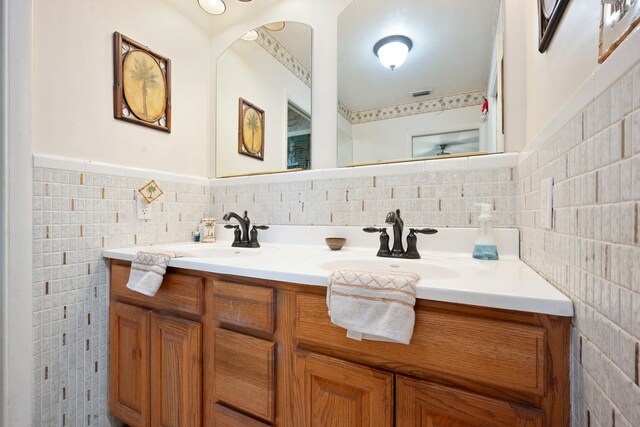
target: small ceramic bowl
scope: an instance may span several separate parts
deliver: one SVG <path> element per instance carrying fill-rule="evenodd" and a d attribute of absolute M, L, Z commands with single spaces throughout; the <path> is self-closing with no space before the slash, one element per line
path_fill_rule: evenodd
<path fill-rule="evenodd" d="M 325 239 L 325 241 L 328 247 L 332 250 L 339 250 L 343 247 L 346 242 L 346 238 L 332 237 L 330 237 Z"/>

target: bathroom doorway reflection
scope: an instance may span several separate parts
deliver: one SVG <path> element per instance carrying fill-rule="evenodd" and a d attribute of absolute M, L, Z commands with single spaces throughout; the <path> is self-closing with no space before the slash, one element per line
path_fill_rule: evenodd
<path fill-rule="evenodd" d="M 287 169 L 309 169 L 311 164 L 311 116 L 299 107 L 289 101 L 287 116 L 288 120 L 287 129 Z"/>

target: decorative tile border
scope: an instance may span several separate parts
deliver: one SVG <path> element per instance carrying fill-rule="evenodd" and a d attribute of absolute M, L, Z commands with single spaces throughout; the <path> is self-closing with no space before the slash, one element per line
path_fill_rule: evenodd
<path fill-rule="evenodd" d="M 312 78 L 312 72 L 308 69 L 296 58 L 274 37 L 267 30 L 261 27 L 256 30 L 258 33 L 258 39 L 255 41 L 290 71 L 307 86 L 311 88 Z"/>
<path fill-rule="evenodd" d="M 402 117 L 461 108 L 478 105 L 482 105 L 484 100 L 485 90 L 479 90 L 473 92 L 463 93 L 428 99 L 407 103 L 353 112 L 345 104 L 340 101 L 338 103 L 338 110 L 340 114 L 352 124 L 359 124 Z"/>
<path fill-rule="evenodd" d="M 339 114 L 343 116 L 349 123 L 353 124 L 353 113 L 344 103 L 339 100 L 338 101 L 338 110 Z"/>

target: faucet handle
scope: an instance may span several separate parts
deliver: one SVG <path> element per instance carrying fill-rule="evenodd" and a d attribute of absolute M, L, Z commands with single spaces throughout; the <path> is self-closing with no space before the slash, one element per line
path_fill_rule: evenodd
<path fill-rule="evenodd" d="M 417 233 L 431 235 L 429 234 L 434 234 L 438 233 L 438 230 L 430 228 L 417 229 L 411 228 L 410 231 L 412 233 Z"/>
<path fill-rule="evenodd" d="M 387 257 L 391 256 L 391 252 L 389 249 L 389 236 L 386 232 L 387 228 L 366 227 L 362 230 L 368 233 L 376 233 L 376 232 L 380 233 L 380 246 L 378 251 L 377 256 L 383 257 Z"/>
<path fill-rule="evenodd" d="M 228 229 L 237 229 L 240 227 L 237 225 L 227 224 L 223 226 L 225 227 L 223 228 Z"/>
<path fill-rule="evenodd" d="M 250 235 L 250 240 L 249 247 L 256 248 L 260 247 L 260 245 L 258 241 L 258 230 L 265 230 L 269 229 L 269 226 L 263 225 L 254 225 L 251 230 Z"/>
<path fill-rule="evenodd" d="M 363 230 L 364 231 L 368 233 L 374 233 L 379 232 L 381 233 L 387 230 L 385 229 L 387 228 L 364 227 Z"/>

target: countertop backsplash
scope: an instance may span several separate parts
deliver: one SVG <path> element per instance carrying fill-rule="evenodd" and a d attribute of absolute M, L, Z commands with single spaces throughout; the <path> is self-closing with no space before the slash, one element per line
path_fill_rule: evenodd
<path fill-rule="evenodd" d="M 232 211 L 239 213 L 247 209 L 253 223 L 285 225 L 383 225 L 387 212 L 400 208 L 405 225 L 418 226 L 463 227 L 475 227 L 479 213 L 475 203 L 491 203 L 496 227 L 515 227 L 516 215 L 516 188 L 517 184 L 516 155 L 488 156 L 484 159 L 450 159 L 416 163 L 425 167 L 418 171 L 415 164 L 404 166 L 410 173 L 402 173 L 402 164 L 357 168 L 351 171 L 353 176 L 349 176 L 349 170 L 328 171 L 321 175 L 301 172 L 291 173 L 285 180 L 277 175 L 264 177 L 259 181 L 252 179 L 225 179 L 212 181 L 212 214 L 220 219 L 225 212 Z M 388 175 L 389 170 L 398 171 Z"/>

